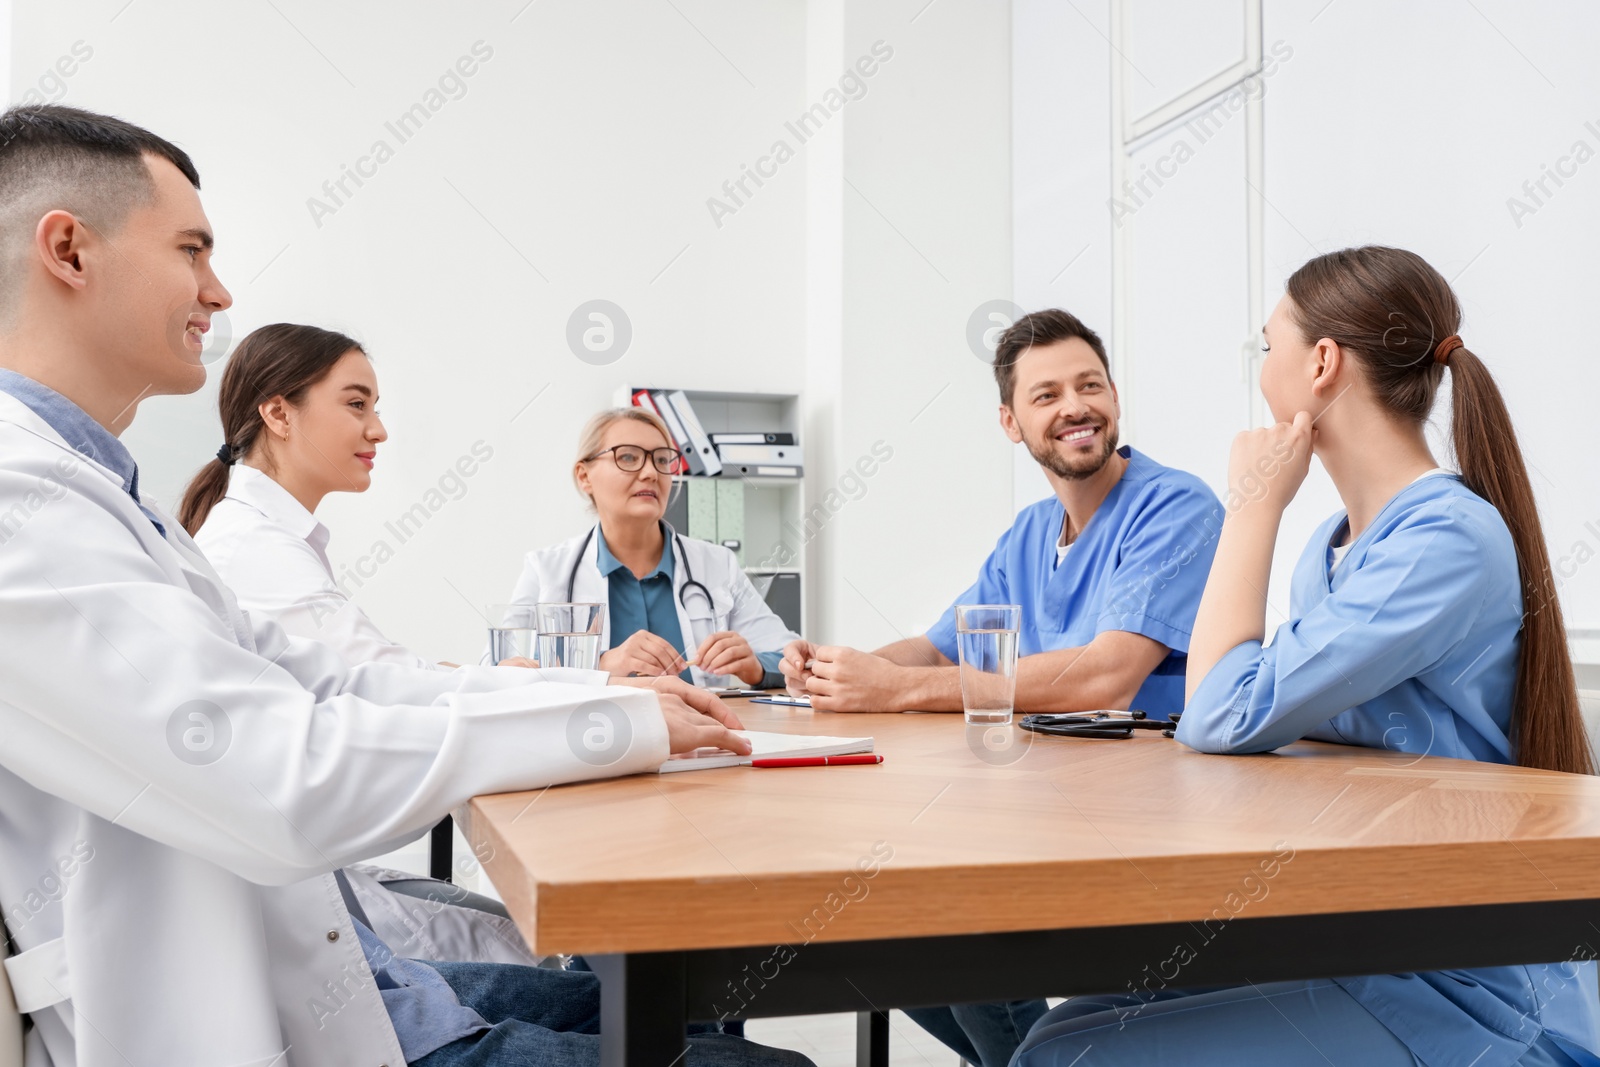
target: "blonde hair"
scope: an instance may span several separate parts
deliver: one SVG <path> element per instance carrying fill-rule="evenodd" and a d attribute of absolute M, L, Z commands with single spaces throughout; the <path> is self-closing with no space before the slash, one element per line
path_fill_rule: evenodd
<path fill-rule="evenodd" d="M 572 474 L 575 488 L 593 504 L 593 497 L 584 491 L 577 477 L 578 466 L 598 452 L 607 432 L 614 424 L 626 420 L 636 421 L 651 427 L 657 431 L 669 447 L 677 447 L 673 437 L 664 420 L 654 412 L 639 407 L 610 408 L 600 412 L 590 419 L 580 435 L 579 446 Z"/>

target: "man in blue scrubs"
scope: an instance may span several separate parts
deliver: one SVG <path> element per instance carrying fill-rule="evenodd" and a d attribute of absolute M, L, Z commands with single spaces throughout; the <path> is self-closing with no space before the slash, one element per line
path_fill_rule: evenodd
<path fill-rule="evenodd" d="M 1056 494 L 1024 509 L 1000 539 L 973 584 L 954 604 L 1021 604 L 1016 706 L 1029 712 L 1135 708 L 1162 719 L 1183 707 L 1187 648 L 1224 515 L 1216 497 L 1196 476 L 1165 467 L 1118 442 L 1119 403 L 1103 344 L 1095 332 L 1065 310 L 1050 309 L 1026 315 L 1001 336 L 993 365 L 1001 397 L 1000 422 L 1011 442 L 1024 444 L 1044 471 Z M 780 665 L 791 692 L 810 694 L 814 709 L 838 711 L 953 711 L 962 709 L 953 604 L 926 634 L 871 652 L 792 641 Z M 907 1014 L 963 1057 L 982 1067 L 1004 1067 L 1047 1005 L 1039 1000 L 910 1009 Z"/>
<path fill-rule="evenodd" d="M 1196 476 L 1166 467 L 1118 442 L 1119 403 L 1104 347 L 1097 334 L 1068 312 L 1052 308 L 1026 315 L 1003 334 L 996 348 L 994 369 L 1001 396 L 1000 423 L 1011 441 L 1024 444 L 1045 472 L 1056 494 L 1024 509 L 999 540 L 973 585 L 953 603 L 1022 605 L 1015 706 L 1028 712 L 1134 708 L 1162 718 L 1182 709 L 1186 651 L 1223 518 L 1218 498 Z M 924 634 L 870 652 L 798 641 L 788 645 L 781 666 L 791 691 L 809 694 L 816 709 L 838 711 L 961 710 L 954 605 Z"/>

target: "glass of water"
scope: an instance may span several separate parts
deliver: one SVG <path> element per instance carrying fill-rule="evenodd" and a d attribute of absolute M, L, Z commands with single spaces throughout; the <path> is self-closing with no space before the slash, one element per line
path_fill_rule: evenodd
<path fill-rule="evenodd" d="M 497 664 L 508 658 L 519 657 L 531 660 L 537 659 L 536 639 L 537 633 L 537 613 L 534 605 L 520 604 L 495 604 L 488 607 L 486 617 L 489 621 L 490 663 Z"/>
<path fill-rule="evenodd" d="M 539 603 L 538 608 L 538 658 L 542 668 L 567 667 L 591 670 L 597 669 L 606 605 L 601 603 Z"/>
<path fill-rule="evenodd" d="M 957 605 L 957 642 L 965 722 L 975 724 L 1010 724 L 1013 716 L 1019 627 L 1021 607 L 1017 605 Z"/>

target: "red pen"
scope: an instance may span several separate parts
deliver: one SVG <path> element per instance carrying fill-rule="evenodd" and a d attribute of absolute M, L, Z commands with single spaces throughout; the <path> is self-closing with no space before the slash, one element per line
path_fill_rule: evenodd
<path fill-rule="evenodd" d="M 881 764 L 884 760 L 883 756 L 874 754 L 857 754 L 825 757 L 802 757 L 757 759 L 752 761 L 750 766 L 760 768 L 808 767 L 838 765 L 862 765 Z"/>

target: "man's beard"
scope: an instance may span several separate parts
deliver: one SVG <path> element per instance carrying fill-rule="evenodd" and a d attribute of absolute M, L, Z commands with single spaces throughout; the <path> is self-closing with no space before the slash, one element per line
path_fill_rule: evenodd
<path fill-rule="evenodd" d="M 1055 450 L 1055 436 L 1067 429 L 1079 427 L 1087 424 L 1055 424 L 1042 442 L 1029 441 L 1024 433 L 1024 442 L 1030 454 L 1039 464 L 1058 477 L 1067 480 L 1079 480 L 1091 477 L 1103 469 L 1118 446 L 1118 428 L 1114 422 L 1104 423 L 1095 422 L 1095 428 L 1101 432 L 1103 448 L 1096 454 L 1067 456 Z"/>

